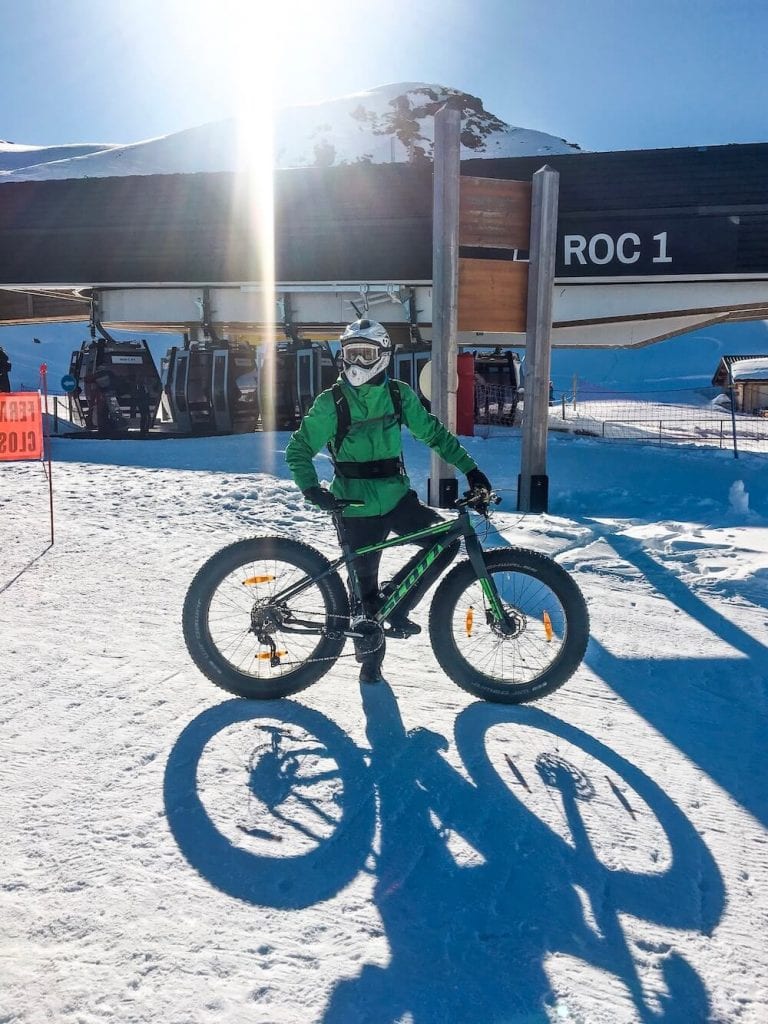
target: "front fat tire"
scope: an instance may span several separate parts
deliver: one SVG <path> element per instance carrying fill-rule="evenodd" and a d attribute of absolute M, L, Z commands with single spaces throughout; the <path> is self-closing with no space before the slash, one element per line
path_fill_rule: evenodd
<path fill-rule="evenodd" d="M 214 554 L 200 569 L 192 580 L 185 599 L 182 620 L 184 638 L 190 655 L 195 664 L 211 682 L 230 693 L 249 699 L 272 699 L 284 697 L 306 688 L 326 673 L 342 651 L 345 641 L 342 631 L 348 627 L 349 606 L 347 594 L 338 573 L 331 573 L 316 584 L 323 594 L 327 613 L 334 616 L 339 635 L 322 637 L 312 655 L 314 659 L 274 679 L 260 679 L 239 671 L 223 657 L 212 640 L 207 623 L 208 609 L 216 589 L 226 576 L 245 563 L 263 560 L 278 560 L 292 565 L 312 577 L 319 576 L 331 566 L 324 556 L 308 545 L 282 537 L 259 537 L 236 542 Z"/>
<path fill-rule="evenodd" d="M 489 701 L 514 704 L 534 701 L 554 691 L 571 677 L 583 659 L 589 637 L 589 617 L 585 601 L 574 579 L 553 560 L 537 552 L 516 548 L 502 548 L 484 551 L 484 558 L 490 573 L 508 571 L 530 576 L 548 587 L 556 596 L 562 607 L 567 625 L 565 640 L 559 654 L 545 670 L 527 682 L 505 684 L 479 671 L 458 650 L 452 630 L 445 625 L 453 622 L 455 608 L 467 588 L 478 581 L 470 561 L 466 560 L 453 568 L 438 587 L 431 605 L 429 623 L 431 642 L 438 662 L 449 677 L 459 686 L 474 695 Z"/>

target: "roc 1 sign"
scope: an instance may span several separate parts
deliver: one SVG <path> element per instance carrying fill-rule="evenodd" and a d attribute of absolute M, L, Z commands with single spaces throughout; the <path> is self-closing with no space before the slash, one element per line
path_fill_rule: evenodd
<path fill-rule="evenodd" d="M 19 393 L 0 393 L 0 461 L 8 461 L 41 459 L 43 450 L 43 429 L 40 393 L 21 392 Z"/>
<path fill-rule="evenodd" d="M 712 217 L 677 216 L 649 218 L 613 215 L 606 215 L 600 218 L 582 219 L 574 216 L 561 218 L 558 225 L 558 243 L 556 273 L 557 277 L 616 276 L 700 275 L 715 273 L 724 265 L 739 267 L 739 217 Z"/>

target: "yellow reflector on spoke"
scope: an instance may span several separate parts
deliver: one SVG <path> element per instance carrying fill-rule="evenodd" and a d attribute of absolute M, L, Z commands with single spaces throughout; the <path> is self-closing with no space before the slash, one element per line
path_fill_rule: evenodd
<path fill-rule="evenodd" d="M 265 575 L 261 576 L 253 576 L 242 581 L 243 585 L 248 586 L 252 586 L 267 582 L 274 581 L 277 577 L 270 575 Z"/>
<path fill-rule="evenodd" d="M 272 654 L 269 652 L 261 652 L 255 655 L 256 660 L 269 660 L 272 658 Z M 279 657 L 287 656 L 288 652 L 283 650 L 284 651 L 276 651 L 274 656 Z"/>
<path fill-rule="evenodd" d="M 552 641 L 554 634 L 552 626 L 551 619 L 547 611 L 543 611 L 543 621 L 546 638 L 548 642 Z"/>
<path fill-rule="evenodd" d="M 468 637 L 471 636 L 473 625 L 474 614 L 472 605 L 467 610 L 465 619 L 466 633 Z"/>

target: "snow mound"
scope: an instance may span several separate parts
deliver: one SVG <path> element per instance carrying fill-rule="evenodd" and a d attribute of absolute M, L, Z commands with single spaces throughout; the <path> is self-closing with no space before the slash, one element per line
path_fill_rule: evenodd
<path fill-rule="evenodd" d="M 749 513 L 749 495 L 742 480 L 738 480 L 733 482 L 729 490 L 729 501 L 732 511 L 741 515 L 745 515 Z"/>

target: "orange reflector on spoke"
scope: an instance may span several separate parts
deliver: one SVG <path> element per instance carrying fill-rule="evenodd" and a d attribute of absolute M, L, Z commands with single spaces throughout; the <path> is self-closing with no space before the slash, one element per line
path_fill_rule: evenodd
<path fill-rule="evenodd" d="M 468 637 L 471 636 L 473 625 L 474 614 L 472 605 L 467 610 L 465 619 L 466 633 Z"/>
<path fill-rule="evenodd" d="M 269 652 L 261 652 L 255 655 L 256 660 L 269 660 L 272 658 L 272 654 Z M 287 656 L 288 652 L 284 650 L 282 651 L 276 651 L 274 656 L 279 657 Z"/>
<path fill-rule="evenodd" d="M 271 575 L 265 575 L 261 576 L 253 576 L 242 581 L 243 585 L 248 586 L 256 585 L 267 582 L 274 581 L 276 577 Z"/>
<path fill-rule="evenodd" d="M 552 626 L 551 619 L 547 611 L 543 611 L 543 621 L 546 638 L 548 642 L 552 641 L 554 634 Z"/>

